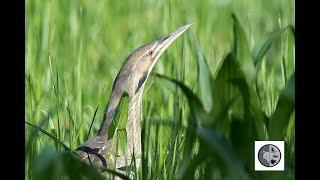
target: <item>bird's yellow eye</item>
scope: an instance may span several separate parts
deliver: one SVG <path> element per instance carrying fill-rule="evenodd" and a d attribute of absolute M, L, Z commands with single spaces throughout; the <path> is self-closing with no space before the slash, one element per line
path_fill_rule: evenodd
<path fill-rule="evenodd" d="M 154 51 L 155 50 L 149 50 L 148 53 L 148 55 L 152 55 Z"/>

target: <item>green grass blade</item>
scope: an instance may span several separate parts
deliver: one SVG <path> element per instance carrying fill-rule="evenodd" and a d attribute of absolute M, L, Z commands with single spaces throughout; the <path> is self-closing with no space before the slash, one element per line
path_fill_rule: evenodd
<path fill-rule="evenodd" d="M 235 57 L 235 61 L 239 62 L 239 67 L 244 75 L 246 80 L 249 84 L 253 83 L 255 72 L 256 71 L 254 65 L 253 60 L 251 56 L 251 53 L 247 37 L 243 28 L 239 20 L 235 14 L 232 14 L 233 22 L 233 32 L 234 40 L 233 47 L 231 51 L 233 56 Z"/>
<path fill-rule="evenodd" d="M 117 155 L 120 156 L 125 155 L 126 151 L 127 139 L 127 134 L 126 129 L 117 129 L 116 134 L 117 132 L 117 142 L 118 146 L 117 151 Z"/>
<path fill-rule="evenodd" d="M 120 100 L 119 105 L 118 105 L 113 119 L 108 130 L 108 139 L 111 139 L 114 135 L 116 133 L 117 129 L 125 129 L 126 127 L 127 120 L 128 114 L 128 110 L 129 104 L 128 106 L 129 100 L 129 96 L 127 93 L 123 93 Z"/>
<path fill-rule="evenodd" d="M 127 141 L 127 137 L 126 126 L 128 118 L 129 96 L 126 92 L 124 92 L 121 97 L 119 104 L 117 108 L 113 119 L 108 130 L 108 139 L 113 139 L 111 138 L 116 137 L 117 140 L 115 141 L 117 145 L 116 150 L 117 155 L 120 156 L 125 154 L 126 150 Z"/>
<path fill-rule="evenodd" d="M 68 147 L 56 137 L 50 133 L 46 131 L 40 127 L 37 126 L 32 124 L 29 122 L 25 121 L 26 124 L 30 126 L 43 133 L 53 140 L 53 141 L 61 146 L 66 150 L 72 152 L 72 150 Z"/>
<path fill-rule="evenodd" d="M 99 106 L 97 106 L 95 110 L 94 115 L 91 122 L 87 136 L 87 139 L 89 139 L 89 137 L 92 127 L 93 124 L 96 116 L 96 114 L 98 110 Z"/>
<path fill-rule="evenodd" d="M 200 94 L 200 98 L 206 111 L 210 111 L 212 107 L 213 103 L 213 100 L 211 92 L 213 79 L 211 72 L 207 63 L 207 61 L 204 54 L 203 53 L 198 41 L 194 37 L 195 41 L 195 51 L 197 63 L 198 78 Z"/>
<path fill-rule="evenodd" d="M 222 140 L 220 136 L 210 129 L 203 127 L 197 127 L 196 130 L 197 133 L 202 140 L 209 144 L 209 147 L 215 150 L 226 166 L 230 171 L 231 175 L 234 179 L 248 179 L 247 175 L 244 170 L 240 162 L 228 144 L 227 144 Z"/>
<path fill-rule="evenodd" d="M 282 140 L 284 139 L 287 128 L 288 123 L 290 119 L 291 113 L 293 113 L 295 106 L 295 88 L 294 90 L 295 84 L 295 75 L 292 75 L 285 87 L 283 91 L 281 92 L 277 105 L 275 112 L 272 115 L 270 119 L 270 124 L 268 129 L 270 136 L 270 140 Z"/>
<path fill-rule="evenodd" d="M 252 55 L 255 63 L 256 68 L 257 67 L 260 65 L 263 58 L 270 48 L 273 42 L 280 38 L 283 33 L 288 29 L 293 28 L 291 27 L 293 26 L 289 25 L 284 28 L 270 33 L 266 35 L 257 43 L 255 45 L 252 51 Z"/>
<path fill-rule="evenodd" d="M 190 107 L 191 112 L 191 116 L 193 116 L 193 118 L 190 118 L 197 121 L 191 121 L 189 122 L 193 124 L 200 123 L 209 123 L 211 119 L 205 111 L 200 100 L 195 93 L 193 93 L 191 89 L 186 86 L 186 85 L 179 81 L 163 75 L 157 74 L 156 73 L 156 77 L 166 80 L 175 84 L 179 86 L 187 98 L 188 99 L 188 103 Z"/>
<path fill-rule="evenodd" d="M 58 179 L 94 179 L 101 180 L 105 179 L 96 169 L 96 168 L 87 164 L 79 159 L 74 157 L 71 153 L 65 152 L 61 154 L 54 151 L 45 149 L 34 162 L 32 171 L 33 171 L 35 179 L 47 179 L 51 180 Z M 118 175 L 122 178 L 127 179 L 125 176 L 113 171 L 108 170 L 109 173 Z"/>

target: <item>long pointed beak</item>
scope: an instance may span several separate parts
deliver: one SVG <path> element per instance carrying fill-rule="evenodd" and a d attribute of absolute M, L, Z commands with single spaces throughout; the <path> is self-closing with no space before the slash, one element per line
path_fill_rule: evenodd
<path fill-rule="evenodd" d="M 166 49 L 170 46 L 172 42 L 176 39 L 189 28 L 193 25 L 192 24 L 191 22 L 190 24 L 188 24 L 179 28 L 176 30 L 165 36 L 159 40 L 158 39 L 158 44 L 156 46 L 154 50 L 153 57 L 151 57 L 155 60 L 157 60 Z"/>

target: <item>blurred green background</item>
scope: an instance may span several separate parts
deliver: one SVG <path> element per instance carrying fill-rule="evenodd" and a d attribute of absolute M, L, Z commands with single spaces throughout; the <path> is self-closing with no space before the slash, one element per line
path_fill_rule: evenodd
<path fill-rule="evenodd" d="M 112 83 L 124 60 L 135 48 L 159 38 L 184 24 L 194 23 L 192 27 L 169 47 L 157 63 L 153 72 L 178 80 L 191 91 L 180 91 L 179 84 L 158 76 L 152 76 L 148 79 L 143 98 L 143 127 L 142 131 L 143 145 L 143 168 L 138 170 L 137 179 L 294 179 L 294 94 L 295 50 L 294 29 L 295 9 L 293 0 L 270 0 L 266 1 L 248 0 L 203 0 L 197 1 L 171 0 L 115 1 L 107 0 L 75 1 L 53 0 L 26 0 L 26 46 L 25 55 L 26 61 L 25 78 L 26 88 L 25 117 L 27 122 L 40 127 L 53 137 L 48 137 L 38 129 L 26 123 L 26 166 L 25 170 L 27 179 L 77 179 L 75 173 L 100 178 L 94 169 L 84 167 L 68 156 L 58 142 L 60 141 L 72 150 L 97 132 L 112 88 Z M 285 172 L 255 172 L 253 164 L 253 140 L 286 140 Z M 91 130 L 88 134 L 96 109 L 97 113 Z"/>

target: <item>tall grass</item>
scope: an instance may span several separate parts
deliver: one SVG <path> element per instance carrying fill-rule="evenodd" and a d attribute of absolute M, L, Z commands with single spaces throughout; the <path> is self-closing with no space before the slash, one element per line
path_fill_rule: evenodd
<path fill-rule="evenodd" d="M 27 0 L 26 5 L 26 68 L 25 72 L 26 94 L 26 159 L 26 179 L 58 179 L 62 177 L 73 179 L 89 176 L 95 179 L 101 179 L 108 174 L 109 170 L 100 175 L 95 169 L 80 162 L 70 154 L 75 148 L 97 132 L 109 97 L 113 80 L 123 61 L 131 51 L 141 45 L 156 39 L 184 24 L 194 22 L 192 28 L 173 43 L 160 58 L 147 82 L 144 93 L 142 114 L 143 120 L 142 134 L 143 144 L 142 166 L 137 173 L 137 179 L 293 179 L 295 170 L 294 157 L 295 152 L 294 129 L 294 74 L 295 70 L 294 41 L 294 2 L 290 0 L 248 1 L 217 0 L 213 1 L 157 1 L 151 0 L 139 1 L 65 1 L 59 0 L 51 1 Z M 285 172 L 254 172 L 254 140 L 285 140 Z"/>

